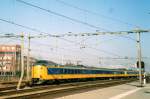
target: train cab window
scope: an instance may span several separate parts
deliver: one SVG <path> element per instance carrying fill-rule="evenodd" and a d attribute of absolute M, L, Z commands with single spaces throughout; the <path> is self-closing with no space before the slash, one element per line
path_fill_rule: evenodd
<path fill-rule="evenodd" d="M 44 60 L 40 60 L 36 62 L 35 65 L 42 65 L 47 66 L 48 65 L 48 61 Z"/>

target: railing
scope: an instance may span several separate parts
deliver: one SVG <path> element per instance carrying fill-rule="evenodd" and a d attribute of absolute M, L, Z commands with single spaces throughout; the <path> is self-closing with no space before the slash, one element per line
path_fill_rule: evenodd
<path fill-rule="evenodd" d="M 20 76 L 20 72 L 16 72 L 8 71 L 2 72 L 4 71 L 0 71 L 0 82 L 5 82 L 18 81 L 18 80 Z"/>

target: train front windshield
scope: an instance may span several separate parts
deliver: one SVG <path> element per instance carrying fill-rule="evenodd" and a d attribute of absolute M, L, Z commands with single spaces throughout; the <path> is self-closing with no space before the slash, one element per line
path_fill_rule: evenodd
<path fill-rule="evenodd" d="M 34 64 L 37 65 L 41 65 L 48 66 L 49 65 L 48 61 L 42 60 L 38 61 Z"/>
<path fill-rule="evenodd" d="M 36 65 L 49 66 L 57 66 L 59 65 L 55 63 L 50 61 L 42 60 L 40 60 L 36 62 L 35 65 L 36 67 Z"/>

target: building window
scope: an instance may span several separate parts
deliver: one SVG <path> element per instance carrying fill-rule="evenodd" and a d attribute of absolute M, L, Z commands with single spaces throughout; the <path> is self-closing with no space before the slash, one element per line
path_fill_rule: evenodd
<path fill-rule="evenodd" d="M 11 47 L 12 51 L 15 51 L 15 47 Z"/>
<path fill-rule="evenodd" d="M 10 47 L 7 47 L 8 52 L 10 49 Z"/>
<path fill-rule="evenodd" d="M 5 47 L 2 47 L 2 50 L 5 50 Z"/>

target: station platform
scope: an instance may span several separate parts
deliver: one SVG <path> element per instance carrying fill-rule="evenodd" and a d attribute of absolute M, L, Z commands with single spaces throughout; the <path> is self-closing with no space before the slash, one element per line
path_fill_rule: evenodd
<path fill-rule="evenodd" d="M 137 87 L 138 84 L 139 86 L 139 82 L 131 82 L 133 83 L 128 83 L 116 86 L 110 87 L 99 89 L 94 90 L 81 93 L 73 94 L 74 95 L 69 95 L 57 98 L 58 99 L 150 99 L 150 84 L 145 84 L 144 87 Z"/>

